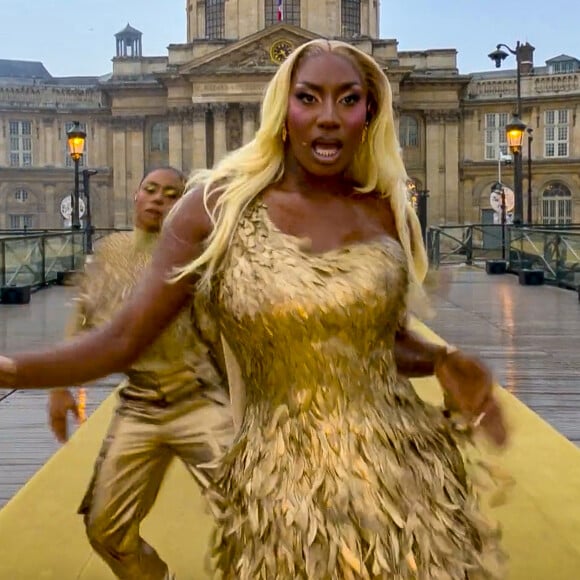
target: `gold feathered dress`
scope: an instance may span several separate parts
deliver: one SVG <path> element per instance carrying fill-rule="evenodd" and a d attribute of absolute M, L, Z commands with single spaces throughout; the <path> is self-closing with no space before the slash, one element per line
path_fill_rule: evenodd
<path fill-rule="evenodd" d="M 213 553 L 221 577 L 235 580 L 330 579 L 445 579 L 502 578 L 502 557 L 497 531 L 482 517 L 452 427 L 440 410 L 420 400 L 409 381 L 397 375 L 393 352 L 396 327 L 405 316 L 408 279 L 405 255 L 399 244 L 388 237 L 319 254 L 310 253 L 304 241 L 280 232 L 269 219 L 266 205 L 258 199 L 242 217 L 208 299 L 224 339 L 236 359 L 245 391 L 244 413 L 236 441 L 222 462 L 221 476 L 209 495 L 218 524 Z"/>

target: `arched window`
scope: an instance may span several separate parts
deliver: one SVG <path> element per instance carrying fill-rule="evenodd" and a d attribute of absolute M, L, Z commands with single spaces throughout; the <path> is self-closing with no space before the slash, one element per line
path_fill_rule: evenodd
<path fill-rule="evenodd" d="M 554 182 L 547 186 L 542 195 L 542 220 L 544 224 L 567 224 L 572 223 L 572 195 L 570 189 L 562 183 L 558 182 Z"/>
<path fill-rule="evenodd" d="M 341 0 L 341 25 L 342 37 L 349 38 L 359 36 L 361 32 L 361 4 L 360 0 Z"/>
<path fill-rule="evenodd" d="M 225 0 L 206 0 L 205 13 L 205 28 L 206 38 L 211 39 L 222 39 L 225 35 Z"/>
<path fill-rule="evenodd" d="M 151 127 L 150 144 L 150 152 L 169 152 L 169 128 L 167 122 L 157 122 Z"/>
<path fill-rule="evenodd" d="M 28 192 L 24 189 L 17 189 L 14 193 L 14 198 L 17 202 L 24 203 L 28 200 L 29 196 Z"/>
<path fill-rule="evenodd" d="M 406 148 L 412 148 L 419 147 L 419 125 L 417 119 L 410 115 L 401 115 L 399 123 L 399 139 L 401 147 Z"/>
<path fill-rule="evenodd" d="M 301 4 L 300 0 L 282 0 L 282 3 L 278 0 L 265 0 L 264 6 L 265 10 L 265 26 L 271 26 L 280 22 L 287 23 L 299 27 L 301 24 Z"/>

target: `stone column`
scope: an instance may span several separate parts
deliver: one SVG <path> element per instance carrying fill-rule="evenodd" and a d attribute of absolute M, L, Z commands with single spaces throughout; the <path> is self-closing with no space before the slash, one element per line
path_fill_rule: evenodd
<path fill-rule="evenodd" d="M 459 120 L 460 116 L 459 111 L 447 111 L 444 117 L 445 121 L 444 128 L 444 153 L 445 189 L 444 193 L 446 201 L 446 206 L 445 219 L 447 223 L 457 224 L 462 222 L 464 217 L 463 206 L 459 198 Z"/>
<path fill-rule="evenodd" d="M 197 0 L 187 0 L 187 42 L 191 43 L 193 39 L 198 38 L 198 23 Z"/>
<path fill-rule="evenodd" d="M 144 174 L 145 168 L 145 134 L 145 119 L 140 117 L 128 118 L 128 124 L 126 167 L 127 171 L 126 176 L 130 211 L 126 222 L 130 225 L 133 221 L 133 198 L 139 182 Z"/>
<path fill-rule="evenodd" d="M 128 225 L 127 217 L 132 208 L 127 195 L 127 188 L 126 175 L 127 171 L 126 152 L 126 128 L 124 120 L 120 119 L 113 119 L 112 125 L 113 133 L 113 187 L 114 209 L 114 227 L 122 227 Z"/>
<path fill-rule="evenodd" d="M 460 189 L 460 211 L 462 211 L 461 223 L 471 222 L 472 223 L 481 223 L 481 211 L 483 207 L 488 207 L 488 203 L 482 203 L 482 195 L 475 195 L 474 191 L 475 181 L 473 177 L 464 177 L 462 181 L 459 185 Z"/>
<path fill-rule="evenodd" d="M 205 38 L 205 2 L 198 1 L 196 2 L 197 12 L 197 38 L 201 39 Z"/>
<path fill-rule="evenodd" d="M 169 165 L 178 169 L 183 170 L 183 157 L 182 153 L 183 149 L 182 120 L 182 116 L 177 110 L 170 116 L 169 125 Z"/>
<path fill-rule="evenodd" d="M 441 173 L 442 171 L 440 154 L 443 144 L 440 138 L 442 118 L 438 111 L 426 111 L 426 140 L 425 144 L 426 158 L 426 182 L 425 186 L 430 192 L 430 196 L 428 202 L 428 223 L 431 225 L 438 225 L 444 221 L 445 211 L 445 191 L 441 181 Z"/>
<path fill-rule="evenodd" d="M 481 133 L 478 129 L 479 117 L 479 113 L 471 109 L 461 111 L 463 119 L 462 122 L 463 133 L 462 148 L 462 158 L 470 160 L 480 159 L 484 159 L 484 142 L 482 138 Z"/>
<path fill-rule="evenodd" d="M 258 108 L 258 105 L 254 103 L 241 103 L 242 113 L 242 142 L 244 145 L 251 141 L 255 134 L 255 121 Z"/>
<path fill-rule="evenodd" d="M 203 104 L 195 104 L 193 111 L 193 136 L 192 169 L 202 169 L 207 167 L 206 134 L 206 119 L 207 105 Z"/>
<path fill-rule="evenodd" d="M 393 110 L 393 123 L 396 135 L 398 140 L 400 137 L 400 132 L 399 134 L 400 126 L 401 108 L 399 104 L 397 98 L 397 102 L 393 102 L 392 108 Z"/>
<path fill-rule="evenodd" d="M 226 38 L 243 38 L 252 35 L 258 30 L 264 29 L 264 1 L 256 2 L 256 0 L 239 0 L 236 2 L 226 2 L 226 22 L 228 17 L 233 18 L 235 13 L 236 25 L 238 31 L 236 36 L 226 34 Z M 228 4 L 234 4 L 236 7 L 236 12 L 228 13 Z"/>
<path fill-rule="evenodd" d="M 238 6 L 239 2 L 226 1 L 224 8 L 224 25 L 225 38 L 243 38 L 244 36 L 248 36 L 248 33 L 239 29 L 240 21 L 242 21 L 249 16 L 244 14 L 245 18 L 239 19 Z"/>
<path fill-rule="evenodd" d="M 44 134 L 44 138 L 41 144 L 43 149 L 39 164 L 43 166 L 59 166 L 64 164 L 65 150 L 62 150 L 62 163 L 57 163 L 55 159 L 55 145 L 58 146 L 58 142 L 55 130 L 54 122 L 54 118 L 43 118 L 42 123 L 42 130 Z"/>
<path fill-rule="evenodd" d="M 360 30 L 361 36 L 365 36 L 369 37 L 369 25 L 370 21 L 369 10 L 369 0 L 364 0 L 360 4 L 360 18 L 361 28 Z"/>
<path fill-rule="evenodd" d="M 94 167 L 104 167 L 113 165 L 114 161 L 111 158 L 111 153 L 109 145 L 110 138 L 108 125 L 101 119 L 95 122 L 95 138 L 92 145 L 90 164 Z"/>
<path fill-rule="evenodd" d="M 0 138 L 0 165 L 8 167 L 10 166 L 9 144 L 10 140 L 9 133 L 9 121 L 3 117 L 0 124 L 5 132 L 6 138 Z M 0 216 L 0 224 L 2 224 L 2 219 Z"/>
<path fill-rule="evenodd" d="M 225 155 L 227 151 L 226 140 L 226 116 L 227 104 L 223 103 L 217 103 L 211 105 L 214 122 L 214 165 L 218 163 Z"/>

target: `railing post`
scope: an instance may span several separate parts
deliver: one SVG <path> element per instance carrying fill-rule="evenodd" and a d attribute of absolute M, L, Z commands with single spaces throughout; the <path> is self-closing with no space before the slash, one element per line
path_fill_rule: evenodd
<path fill-rule="evenodd" d="M 473 226 L 468 226 L 468 233 L 466 243 L 466 265 L 473 265 Z"/>
<path fill-rule="evenodd" d="M 545 248 L 544 253 L 546 257 L 545 259 L 552 269 L 555 280 L 557 282 L 559 278 L 559 257 L 558 236 L 554 232 L 550 232 L 545 234 Z"/>
<path fill-rule="evenodd" d="M 565 276 L 567 255 L 567 251 L 565 243 L 563 243 L 562 237 L 560 234 L 556 234 L 555 238 L 556 258 L 556 276 L 558 281 L 562 280 Z"/>
<path fill-rule="evenodd" d="M 0 285 L 5 287 L 6 283 L 6 271 L 5 248 L 5 243 L 2 239 L 0 242 Z"/>
<path fill-rule="evenodd" d="M 437 270 L 440 266 L 440 229 L 435 229 L 434 232 L 433 250 L 434 260 Z"/>
<path fill-rule="evenodd" d="M 508 270 L 513 271 L 513 265 L 512 256 L 515 254 L 512 251 L 512 235 L 514 230 L 512 225 L 505 226 L 506 238 L 506 242 L 507 254 L 506 259 L 508 263 Z M 520 236 L 520 244 L 523 244 L 521 233 Z"/>
<path fill-rule="evenodd" d="M 41 242 L 40 246 L 41 252 L 41 268 L 42 272 L 41 277 L 41 283 L 44 287 L 47 283 L 46 274 L 46 233 L 41 236 Z"/>
<path fill-rule="evenodd" d="M 75 261 L 74 240 L 74 233 L 70 232 L 69 234 L 70 238 L 71 258 L 71 262 L 70 267 L 71 271 L 75 271 Z"/>

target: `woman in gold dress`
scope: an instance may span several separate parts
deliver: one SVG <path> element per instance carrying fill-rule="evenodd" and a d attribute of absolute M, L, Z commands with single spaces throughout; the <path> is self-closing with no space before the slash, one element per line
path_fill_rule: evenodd
<path fill-rule="evenodd" d="M 350 578 L 429 579 L 502 578 L 502 556 L 496 531 L 482 517 L 459 448 L 459 436 L 441 411 L 422 402 L 396 368 L 407 368 L 409 374 L 436 373 L 455 408 L 501 444 L 506 438 L 501 413 L 493 397 L 491 376 L 476 358 L 421 341 L 405 327 L 409 312 L 424 299 L 420 288 L 427 266 L 416 218 L 409 209 L 404 186 L 406 177 L 394 129 L 391 93 L 386 76 L 369 56 L 344 43 L 316 40 L 297 49 L 279 69 L 264 96 L 261 127 L 252 142 L 192 179 L 191 189 L 167 221 L 153 264 L 126 307 L 107 328 L 46 352 L 18 355 L 0 361 L 0 382 L 20 387 L 43 387 L 85 381 L 128 365 L 171 320 L 195 280 L 198 312 L 212 314 L 223 346 L 240 423 L 236 441 L 221 463 L 221 475 L 208 494 L 218 522 L 214 551 L 218 568 L 226 579 L 337 579 Z"/>
<path fill-rule="evenodd" d="M 141 524 L 153 506 L 173 458 L 180 459 L 202 487 L 213 474 L 203 466 L 211 463 L 230 446 L 233 436 L 233 427 L 226 386 L 208 348 L 191 324 L 190 311 L 185 307 L 177 318 L 125 372 L 126 379 L 117 391 L 118 403 L 96 463 L 92 479 L 79 509 L 83 515 L 88 541 L 119 579 L 160 580 L 172 578 L 167 566 L 155 549 L 140 536 Z M 146 173 L 135 193 L 134 219 L 135 227 L 132 232 L 115 232 L 100 241 L 78 284 L 74 313 L 67 329 L 70 337 L 107 323 L 122 306 L 150 261 L 166 215 L 184 193 L 185 177 L 174 167 L 160 167 Z M 66 439 L 67 411 L 75 409 L 74 397 L 67 389 L 53 389 L 50 393 L 50 425 L 60 441 Z"/>

